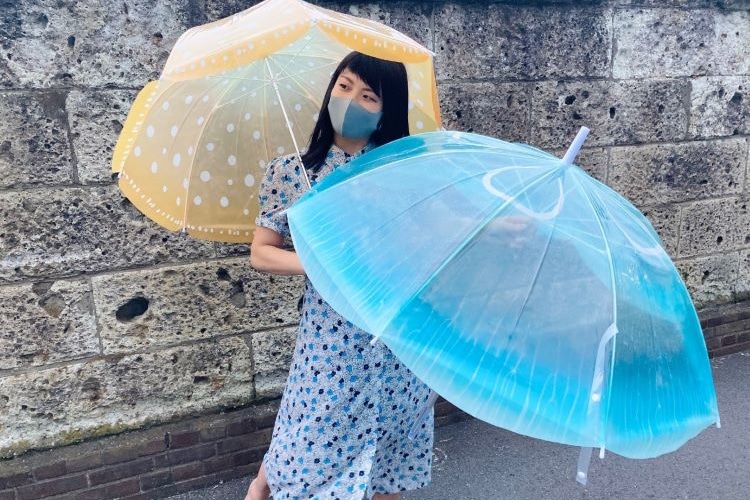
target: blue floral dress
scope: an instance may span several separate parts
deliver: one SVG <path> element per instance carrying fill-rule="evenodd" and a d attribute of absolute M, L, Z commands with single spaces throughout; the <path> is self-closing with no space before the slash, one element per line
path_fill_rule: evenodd
<path fill-rule="evenodd" d="M 393 493 L 421 488 L 431 481 L 433 417 L 430 411 L 415 439 L 409 440 L 407 435 L 429 396 L 429 389 L 406 368 L 381 341 L 371 345 L 372 336 L 354 326 L 330 307 L 309 282 L 305 282 L 301 319 L 292 363 L 277 417 L 269 450 L 264 459 L 265 470 L 274 500 L 303 499 L 370 500 L 375 493 Z M 274 230 L 286 239 L 290 234 L 285 211 L 307 190 L 298 159 L 291 155 L 279 158 L 270 163 L 260 187 L 260 213 L 256 225 Z M 309 174 L 313 185 L 336 167 L 355 158 L 334 145 L 319 172 Z"/>

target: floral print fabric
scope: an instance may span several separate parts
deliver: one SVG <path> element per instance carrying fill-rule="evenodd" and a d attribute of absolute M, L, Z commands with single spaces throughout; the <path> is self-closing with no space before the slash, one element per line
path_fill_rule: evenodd
<path fill-rule="evenodd" d="M 292 363 L 274 428 L 271 446 L 264 459 L 265 470 L 274 500 L 297 499 L 370 500 L 375 493 L 390 493 L 421 488 L 430 482 L 434 417 L 430 411 L 415 439 L 406 437 L 429 396 L 429 389 L 406 368 L 381 341 L 371 345 L 372 336 L 354 326 L 330 307 L 307 280 L 304 289 L 301 319 Z M 291 155 L 279 158 L 270 163 L 260 188 L 260 213 L 256 225 L 272 229 L 288 240 L 289 232 L 285 211 L 307 190 L 297 156 Z M 339 165 L 355 157 L 333 146 L 319 172 L 309 174 L 313 185 Z"/>

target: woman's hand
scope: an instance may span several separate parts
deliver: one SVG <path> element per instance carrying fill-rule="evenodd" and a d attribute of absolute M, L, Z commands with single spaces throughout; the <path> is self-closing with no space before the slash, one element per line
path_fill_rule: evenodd
<path fill-rule="evenodd" d="M 283 244 L 283 237 L 278 233 L 271 229 L 263 227 L 256 227 L 251 247 L 251 253 L 250 260 L 251 264 L 255 269 L 272 274 L 283 275 L 300 275 L 304 274 L 304 270 L 300 261 L 296 253 L 282 248 Z"/>

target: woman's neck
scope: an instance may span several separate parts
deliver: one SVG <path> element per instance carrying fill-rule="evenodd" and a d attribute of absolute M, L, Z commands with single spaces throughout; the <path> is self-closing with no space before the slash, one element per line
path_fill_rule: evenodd
<path fill-rule="evenodd" d="M 335 133 L 334 134 L 334 139 L 333 143 L 338 147 L 347 153 L 353 155 L 359 152 L 366 146 L 369 141 L 369 137 L 353 139 L 354 138 L 347 138 Z"/>

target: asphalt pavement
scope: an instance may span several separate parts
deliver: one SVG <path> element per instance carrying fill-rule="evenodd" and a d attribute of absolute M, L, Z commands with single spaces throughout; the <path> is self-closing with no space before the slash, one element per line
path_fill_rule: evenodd
<path fill-rule="evenodd" d="M 687 500 L 750 500 L 750 352 L 744 352 L 711 360 L 717 393 L 722 427 L 718 429 L 712 426 L 675 452 L 655 459 L 633 460 L 607 453 L 602 461 L 597 457 L 592 459 L 587 487 L 582 486 L 574 480 L 579 449 L 520 436 L 474 419 L 436 429 L 432 485 L 424 489 L 403 494 L 403 500 Z M 243 500 L 250 477 L 172 497 L 169 500 Z"/>

